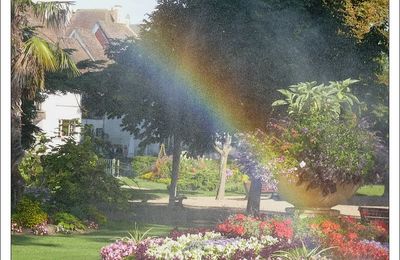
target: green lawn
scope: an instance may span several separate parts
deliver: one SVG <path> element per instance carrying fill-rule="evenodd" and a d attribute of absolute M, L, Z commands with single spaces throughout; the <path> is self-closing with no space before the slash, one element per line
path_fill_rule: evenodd
<path fill-rule="evenodd" d="M 127 191 L 132 199 L 137 200 L 148 200 L 165 197 L 168 197 L 167 185 L 165 184 L 148 181 L 141 179 L 137 178 L 133 180 L 133 179 L 126 177 L 120 177 L 119 179 L 123 185 L 130 186 L 134 188 L 140 187 L 144 190 L 131 190 Z M 181 192 L 187 196 L 196 197 L 212 197 L 216 196 L 216 191 L 183 191 Z M 245 194 L 240 192 L 229 192 L 225 192 L 225 196 L 245 196 Z"/>
<path fill-rule="evenodd" d="M 133 180 L 127 177 L 121 177 L 120 180 L 126 185 L 134 187 L 139 187 L 147 190 L 133 190 L 129 191 L 132 199 L 141 200 L 146 200 L 159 198 L 168 196 L 167 185 L 165 184 L 148 181 L 137 178 Z M 382 196 L 384 192 L 384 185 L 366 185 L 359 188 L 355 195 L 368 196 Z M 196 197 L 197 196 L 207 196 L 212 197 L 216 195 L 214 191 L 184 191 L 183 193 L 188 196 Z M 244 193 L 225 192 L 227 196 L 231 196 L 244 195 Z"/>
<path fill-rule="evenodd" d="M 382 196 L 384 192 L 384 185 L 367 185 L 360 187 L 357 192 L 356 195 L 371 196 Z"/>
<path fill-rule="evenodd" d="M 102 247 L 115 241 L 115 238 L 127 236 L 127 231 L 133 228 L 133 224 L 117 222 L 119 223 L 110 223 L 106 228 L 86 234 L 74 235 L 60 235 L 44 236 L 22 235 L 12 235 L 12 259 L 32 260 L 77 259 L 83 259 L 88 260 L 93 259 L 100 260 L 100 250 Z M 150 236 L 167 235 L 172 228 L 173 227 L 158 225 L 148 225 L 140 229 L 143 230 L 152 229 L 149 233 Z"/>

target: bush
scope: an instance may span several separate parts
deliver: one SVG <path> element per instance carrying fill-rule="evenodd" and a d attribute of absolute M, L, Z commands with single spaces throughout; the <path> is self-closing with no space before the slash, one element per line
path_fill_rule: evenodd
<path fill-rule="evenodd" d="M 307 189 L 319 188 L 324 196 L 336 192 L 337 185 L 348 184 L 360 185 L 364 179 L 378 176 L 379 171 L 375 171 L 375 163 L 378 159 L 382 144 L 376 134 L 368 129 L 368 124 L 359 118 L 359 101 L 351 92 L 349 86 L 356 81 L 349 79 L 341 82 L 331 82 L 327 87 L 323 84 L 319 85 L 315 82 L 300 83 L 278 91 L 285 96 L 285 100 L 277 100 L 273 105 L 283 105 L 287 106 L 286 116 L 279 119 L 271 119 L 264 133 L 259 130 L 254 133 L 241 135 L 239 149 L 239 162 L 242 168 L 251 175 L 256 174 L 255 178 L 276 179 L 283 176 L 300 184 L 307 183 Z M 254 160 L 262 166 L 259 175 L 253 168 Z M 248 160 L 249 156 L 253 156 L 252 160 Z"/>
<path fill-rule="evenodd" d="M 116 208 L 122 209 L 127 203 L 127 198 L 121 190 L 118 180 L 112 176 L 107 174 L 105 170 L 105 165 L 101 159 L 97 156 L 94 150 L 92 141 L 87 137 L 79 144 L 72 140 L 68 140 L 65 144 L 59 146 L 53 149 L 52 153 L 43 156 L 43 174 L 46 181 L 44 184 L 50 190 L 51 196 L 51 205 L 54 210 L 59 211 L 60 210 L 69 212 L 83 219 L 88 217 L 90 207 L 111 209 Z"/>
<path fill-rule="evenodd" d="M 32 226 L 31 232 L 35 235 L 41 236 L 48 235 L 48 226 L 46 221 L 44 222 L 34 226 L 33 228 Z"/>
<path fill-rule="evenodd" d="M 218 160 L 211 160 L 188 158 L 182 158 L 180 165 L 180 172 L 178 182 L 178 189 L 181 191 L 216 191 L 219 181 L 219 164 Z M 171 180 L 170 179 L 171 166 L 172 162 L 170 158 L 162 163 L 155 167 L 155 159 L 157 158 L 151 157 L 141 156 L 139 157 L 135 157 L 134 161 L 139 162 L 146 162 L 150 163 L 154 159 L 153 165 L 148 165 L 146 169 L 152 169 L 149 171 L 145 171 L 139 175 L 139 178 L 159 183 L 170 184 Z M 231 163 L 228 163 L 228 170 L 226 187 L 226 191 L 239 192 L 244 192 L 242 183 L 243 175 L 235 164 Z"/>
<path fill-rule="evenodd" d="M 158 157 L 146 156 L 137 156 L 133 158 L 132 163 L 132 167 L 135 174 L 136 175 L 142 175 L 146 173 L 151 172 L 156 162 L 157 158 Z"/>
<path fill-rule="evenodd" d="M 96 223 L 100 225 L 105 225 L 103 224 L 107 223 L 107 217 L 98 210 L 97 208 L 93 207 L 89 207 L 87 213 L 87 218 L 91 221 Z"/>
<path fill-rule="evenodd" d="M 71 214 L 64 212 L 58 212 L 60 213 L 56 213 L 53 217 L 54 224 L 63 228 L 64 229 L 73 231 L 76 230 L 83 230 L 86 228 L 85 226 L 78 218 Z"/>
<path fill-rule="evenodd" d="M 23 227 L 30 228 L 32 228 L 38 225 L 47 221 L 47 215 L 41 208 L 40 204 L 37 202 L 24 197 L 19 202 L 16 208 L 16 212 L 12 217 L 12 221 Z"/>

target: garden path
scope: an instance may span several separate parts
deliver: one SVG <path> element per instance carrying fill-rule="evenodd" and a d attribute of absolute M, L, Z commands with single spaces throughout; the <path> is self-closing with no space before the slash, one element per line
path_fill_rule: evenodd
<path fill-rule="evenodd" d="M 229 196 L 222 200 L 217 200 L 213 197 L 189 197 L 183 201 L 184 207 L 206 207 L 231 208 L 244 210 L 246 209 L 247 201 L 241 196 Z M 280 213 L 285 213 L 285 208 L 289 207 L 293 207 L 293 205 L 285 201 L 280 200 L 268 199 L 261 199 L 260 207 L 261 211 L 273 212 Z M 339 210 L 343 215 L 360 216 L 358 209 L 359 205 L 339 205 L 333 208 Z M 148 203 L 163 204 L 168 204 L 168 198 L 158 198 L 153 200 L 149 200 Z"/>

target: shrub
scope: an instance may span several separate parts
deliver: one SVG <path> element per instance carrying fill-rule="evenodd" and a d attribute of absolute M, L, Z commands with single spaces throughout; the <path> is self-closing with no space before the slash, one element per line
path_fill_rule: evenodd
<path fill-rule="evenodd" d="M 85 224 L 87 224 L 88 229 L 98 229 L 99 228 L 98 224 L 93 221 L 89 221 Z"/>
<path fill-rule="evenodd" d="M 96 208 L 92 206 L 93 207 L 89 207 L 86 214 L 89 221 L 94 222 L 99 225 L 105 225 L 103 224 L 107 223 L 107 217 L 101 212 Z"/>
<path fill-rule="evenodd" d="M 245 155 L 238 158 L 246 159 L 249 152 L 254 154 L 252 160 L 239 160 L 243 168 L 251 168 L 256 160 L 261 165 L 260 170 L 262 177 L 269 177 L 284 176 L 299 183 L 308 183 L 308 189 L 321 188 L 323 195 L 335 193 L 337 184 L 351 184 L 358 185 L 369 176 L 375 176 L 374 167 L 381 146 L 376 134 L 368 130 L 365 124 L 357 117 L 358 99 L 351 93 L 349 85 L 357 81 L 347 80 L 342 82 L 332 82 L 327 86 L 319 85 L 315 82 L 301 83 L 279 91 L 285 96 L 285 100 L 277 100 L 274 105 L 287 105 L 286 117 L 276 120 L 272 120 L 266 128 L 266 132 L 258 131 L 253 134 L 242 135 L 241 143 L 245 144 L 239 147 L 239 152 Z"/>
<path fill-rule="evenodd" d="M 65 144 L 55 147 L 50 154 L 43 156 L 43 173 L 45 181 L 44 185 L 47 186 L 51 194 L 51 203 L 53 210 L 69 212 L 82 219 L 86 218 L 90 207 L 101 208 L 101 207 L 114 208 L 123 208 L 127 202 L 127 198 L 121 190 L 118 180 L 112 176 L 107 174 L 105 170 L 105 165 L 94 151 L 93 143 L 90 138 L 86 137 L 80 144 L 69 138 Z"/>
<path fill-rule="evenodd" d="M 14 233 L 22 233 L 22 226 L 18 225 L 18 223 L 12 221 L 11 226 L 11 232 Z"/>
<path fill-rule="evenodd" d="M 64 229 L 73 231 L 76 230 L 83 230 L 86 228 L 85 226 L 78 218 L 71 214 L 64 212 L 58 212 L 60 213 L 56 213 L 53 217 L 54 224 L 63 228 Z"/>
<path fill-rule="evenodd" d="M 158 157 L 146 156 L 135 156 L 132 161 L 132 166 L 134 173 L 138 176 L 142 175 L 146 173 L 151 172 L 156 162 L 157 158 Z"/>
<path fill-rule="evenodd" d="M 14 222 L 23 227 L 31 228 L 44 222 L 47 221 L 47 215 L 41 208 L 40 204 L 37 202 L 32 200 L 25 197 L 19 201 L 19 202 L 16 208 L 16 212 L 12 217 L 13 222 Z"/>
<path fill-rule="evenodd" d="M 178 181 L 178 189 L 181 191 L 216 191 L 219 181 L 219 164 L 217 160 L 211 160 L 188 158 L 182 158 L 180 165 L 180 175 Z M 147 169 L 139 176 L 139 178 L 160 183 L 170 184 L 171 159 L 165 160 L 156 167 L 155 163 L 156 157 L 147 157 L 148 159 L 144 156 L 135 157 L 137 162 L 149 162 L 154 161 L 152 165 L 148 165 L 143 168 Z M 244 192 L 242 183 L 243 175 L 235 164 L 231 163 L 228 163 L 229 173 L 227 176 L 226 191 L 239 192 Z"/>
<path fill-rule="evenodd" d="M 48 226 L 46 221 L 44 222 L 34 226 L 33 228 L 32 226 L 31 232 L 35 235 L 43 236 L 44 235 L 48 235 Z"/>
<path fill-rule="evenodd" d="M 27 186 L 40 182 L 40 178 L 43 172 L 43 168 L 41 160 L 41 156 L 46 152 L 46 148 L 45 144 L 47 140 L 44 135 L 39 135 L 37 141 L 33 147 L 26 152 L 23 158 L 18 166 L 18 169 L 25 182 Z"/>

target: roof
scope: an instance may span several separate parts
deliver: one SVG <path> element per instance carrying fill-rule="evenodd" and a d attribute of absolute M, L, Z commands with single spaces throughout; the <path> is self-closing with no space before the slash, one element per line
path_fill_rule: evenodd
<path fill-rule="evenodd" d="M 67 49 L 74 50 L 71 55 L 72 59 L 76 62 L 89 59 L 96 60 L 94 61 L 104 60 L 108 61 L 108 59 L 104 52 L 105 50 L 96 37 L 94 29 L 96 29 L 96 23 L 101 29 L 108 39 L 122 39 L 127 37 L 138 36 L 138 31 L 133 30 L 132 26 L 122 23 L 118 23 L 117 19 L 118 17 L 117 10 L 113 9 L 79 9 L 73 12 L 69 21 L 66 25 L 59 28 L 54 28 L 48 27 L 39 19 L 30 14 L 28 18 L 31 24 L 35 26 L 39 26 L 38 31 L 40 36 L 53 43 L 59 43 L 62 48 Z M 134 25 L 133 28 L 138 29 Z"/>
<path fill-rule="evenodd" d="M 83 49 L 79 44 L 79 43 L 76 39 L 72 38 L 62 38 L 59 43 L 61 47 L 61 48 L 71 50 L 72 52 L 71 57 L 75 62 L 91 59 L 89 55 Z"/>
<path fill-rule="evenodd" d="M 78 9 L 73 13 L 69 23 L 68 26 L 68 30 L 67 28 L 66 34 L 70 34 L 73 30 L 77 28 L 90 31 L 92 30 L 94 25 L 99 21 L 103 21 L 107 23 L 113 22 L 114 21 L 112 17 L 111 16 L 111 11 L 106 9 Z"/>
<path fill-rule="evenodd" d="M 132 24 L 128 26 L 130 27 L 130 29 L 138 36 L 140 34 L 141 26 L 140 24 Z"/>
<path fill-rule="evenodd" d="M 73 36 L 78 41 L 80 46 L 82 47 L 85 52 L 89 52 L 88 55 L 92 58 L 90 59 L 99 60 L 106 60 L 108 59 L 106 55 L 105 56 L 105 51 L 103 47 L 97 39 L 92 32 L 78 28 L 73 31 L 78 35 Z"/>
<path fill-rule="evenodd" d="M 103 30 L 104 33 L 106 34 L 107 38 L 114 39 L 120 39 L 128 37 L 134 36 L 134 32 L 126 25 L 125 24 L 113 23 L 109 23 L 102 21 L 98 21 L 98 23 Z"/>

